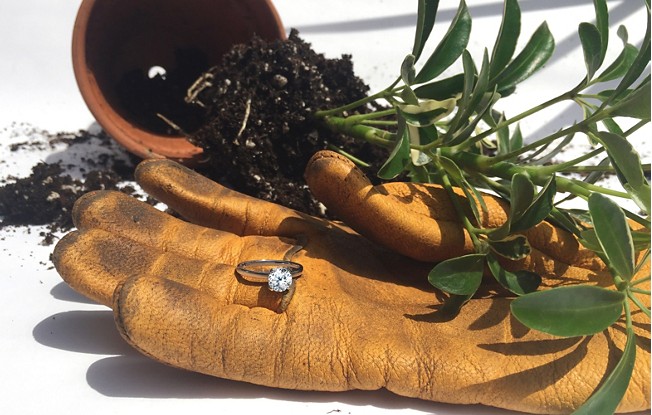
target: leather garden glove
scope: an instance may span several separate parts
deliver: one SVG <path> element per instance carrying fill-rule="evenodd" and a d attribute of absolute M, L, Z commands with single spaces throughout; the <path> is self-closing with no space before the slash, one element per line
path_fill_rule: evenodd
<path fill-rule="evenodd" d="M 62 238 L 52 257 L 59 273 L 74 289 L 113 308 L 118 329 L 129 343 L 146 355 L 170 365 L 216 376 L 279 388 L 327 391 L 388 389 L 400 395 L 450 403 L 476 403 L 536 413 L 566 413 L 583 402 L 600 382 L 624 344 L 624 334 L 617 328 L 586 338 L 558 338 L 529 330 L 509 316 L 509 300 L 487 291 L 482 298 L 472 299 L 454 320 L 445 320 L 436 312 L 442 300 L 425 278 L 433 264 L 415 260 L 377 245 L 340 223 L 322 220 L 233 192 L 169 160 L 149 160 L 138 165 L 137 180 L 148 193 L 167 204 L 190 222 L 182 221 L 116 191 L 87 194 L 77 202 L 73 214 L 77 230 Z M 262 259 L 290 259 L 304 265 L 304 274 L 295 280 L 295 290 L 284 294 L 270 291 L 264 284 L 247 281 L 234 270 L 239 261 Z M 640 344 L 634 376 L 620 409 L 629 411 L 649 408 L 649 344 Z M 360 206 L 377 226 L 390 233 L 412 214 L 396 213 L 394 220 L 382 215 L 372 203 Z M 308 168 L 308 176 L 325 174 L 316 157 Z M 345 176 L 343 181 L 329 184 L 347 194 L 352 186 Z M 585 270 L 583 276 L 606 280 L 603 271 Z M 415 198 L 412 208 L 427 210 L 427 203 Z M 649 339 L 649 329 L 644 325 L 637 334 Z M 364 177 L 351 168 L 351 176 Z"/>

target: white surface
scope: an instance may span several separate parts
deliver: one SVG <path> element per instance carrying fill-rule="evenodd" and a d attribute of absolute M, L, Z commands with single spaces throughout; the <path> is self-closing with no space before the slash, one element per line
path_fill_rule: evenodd
<path fill-rule="evenodd" d="M 39 227 L 8 228 L 0 232 L 0 296 L 2 327 L 0 338 L 0 366 L 3 372 L 0 393 L 0 414 L 62 414 L 145 413 L 181 411 L 188 413 L 209 413 L 324 414 L 507 414 L 511 412 L 476 406 L 452 406 L 399 397 L 385 391 L 368 392 L 324 393 L 276 390 L 179 371 L 151 361 L 128 347 L 116 333 L 110 310 L 89 302 L 64 285 L 47 260 L 53 247 L 40 245 Z M 0 5 L 0 155 L 0 177 L 28 175 L 35 162 L 53 157 L 49 152 L 8 153 L 9 143 L 23 141 L 29 125 L 52 132 L 88 128 L 94 121 L 77 91 L 70 62 L 70 35 L 79 0 L 1 0 Z M 315 49 L 333 58 L 345 52 L 353 55 L 356 72 L 376 90 L 394 81 L 403 56 L 411 50 L 416 2 L 381 0 L 275 0 L 286 27 L 296 27 Z M 577 47 L 576 28 L 579 21 L 592 19 L 591 0 L 541 2 L 522 0 L 524 41 L 543 19 L 547 19 L 558 45 L 554 59 L 542 75 L 533 78 L 511 98 L 506 109 L 514 112 L 526 105 L 541 102 L 575 83 L 582 77 L 581 52 Z M 474 18 L 474 35 L 470 47 L 475 52 L 492 45 L 501 11 L 500 1 L 472 0 L 467 3 Z M 608 2 L 613 12 L 612 27 L 627 21 L 631 41 L 638 44 L 644 32 L 644 18 L 631 12 L 640 2 L 625 0 Z M 565 125 L 577 113 L 562 108 L 522 127 L 534 136 L 557 129 L 560 119 Z M 442 0 L 439 19 L 451 18 L 458 2 Z M 435 26 L 434 40 L 444 32 L 448 23 Z M 614 37 L 609 58 L 618 53 L 619 41 Z M 637 135 L 641 143 L 649 133 L 648 127 Z"/>

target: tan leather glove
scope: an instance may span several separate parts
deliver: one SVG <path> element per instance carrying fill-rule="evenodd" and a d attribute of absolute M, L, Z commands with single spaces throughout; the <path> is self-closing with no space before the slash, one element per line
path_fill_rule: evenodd
<path fill-rule="evenodd" d="M 581 404 L 602 380 L 624 345 L 624 334 L 618 328 L 587 338 L 557 338 L 529 330 L 509 316 L 509 300 L 492 294 L 469 302 L 458 317 L 446 322 L 437 311 L 441 299 L 425 278 L 433 263 L 417 261 L 381 247 L 341 224 L 309 217 L 286 208 L 235 193 L 169 160 L 148 160 L 137 167 L 137 179 L 146 191 L 195 224 L 180 220 L 118 192 L 95 192 L 80 198 L 73 212 L 78 229 L 59 241 L 53 256 L 58 271 L 74 289 L 113 308 L 119 331 L 127 341 L 144 354 L 171 365 L 224 378 L 281 388 L 328 391 L 388 389 L 400 395 L 450 403 L 477 403 L 536 413 L 566 413 Z M 371 237 L 390 243 L 397 229 L 409 229 L 419 212 L 438 212 L 431 222 L 463 236 L 443 201 L 429 198 L 430 188 L 414 187 L 423 196 L 408 198 L 398 185 L 363 189 L 364 177 L 340 157 L 325 153 L 314 157 L 306 173 L 318 197 L 339 192 L 350 197 L 335 205 L 325 196 L 324 202 Z M 246 281 L 235 272 L 235 265 L 244 260 L 285 258 L 304 264 L 293 295 L 273 293 L 265 285 Z M 634 376 L 621 407 L 624 412 L 649 408 L 649 342 L 639 346 Z M 592 271 L 568 265 L 554 278 L 561 283 L 570 272 L 573 278 L 607 280 L 602 270 Z M 454 256 L 461 249 L 459 241 L 446 233 L 435 245 Z M 394 207 L 396 197 L 404 206 L 387 217 L 382 200 Z M 650 339 L 648 322 L 637 330 L 643 339 Z M 415 239 L 412 246 L 419 246 L 437 238 Z M 364 190 L 373 195 L 365 204 Z"/>

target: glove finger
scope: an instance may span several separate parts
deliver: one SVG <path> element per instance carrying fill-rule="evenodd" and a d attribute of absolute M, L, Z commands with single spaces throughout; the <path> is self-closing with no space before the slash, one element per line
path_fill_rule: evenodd
<path fill-rule="evenodd" d="M 441 219 L 430 217 L 412 212 L 411 203 L 406 203 L 382 193 L 372 185 L 366 176 L 347 159 L 333 152 L 323 151 L 313 155 L 306 168 L 306 180 L 313 194 L 333 212 L 355 230 L 370 239 L 404 255 L 423 261 L 439 261 L 472 251 L 472 244 L 457 221 L 445 216 Z"/>
<path fill-rule="evenodd" d="M 73 209 L 73 222 L 79 230 L 101 229 L 115 235 L 120 235 L 149 247 L 165 251 L 173 251 L 188 257 L 203 259 L 210 262 L 222 263 L 235 265 L 253 249 L 257 249 L 261 239 L 253 237 L 241 237 L 232 233 L 204 227 L 186 222 L 160 211 L 121 192 L 109 191 L 99 191 L 86 194 L 77 201 Z M 295 242 L 285 238 L 284 246 L 289 246 Z M 284 253 L 278 252 L 274 258 L 282 258 Z M 272 241 L 282 241 L 278 237 Z"/>
<path fill-rule="evenodd" d="M 604 268 L 603 264 L 594 253 L 582 246 L 572 234 L 547 222 L 542 222 L 522 233 L 527 237 L 532 248 L 542 252 L 533 254 L 543 256 L 578 267 L 599 270 Z M 393 182 L 376 186 L 378 193 L 389 195 L 397 199 L 413 214 L 441 221 L 454 222 L 458 227 L 462 227 L 446 190 L 437 185 L 419 184 L 400 182 Z M 486 228 L 495 228 L 504 224 L 508 217 L 509 207 L 506 201 L 485 193 L 483 197 L 487 210 L 480 210 L 482 226 Z M 467 199 L 460 189 L 455 189 L 458 196 Z M 528 264 L 538 261 L 531 259 Z"/>
<path fill-rule="evenodd" d="M 75 206 L 74 219 L 80 230 L 66 235 L 57 245 L 53 254 L 53 261 L 62 278 L 78 291 L 103 304 L 110 306 L 115 287 L 130 277 L 147 274 L 160 276 L 210 292 L 217 302 L 224 304 L 236 303 L 251 306 L 261 306 L 280 311 L 285 304 L 283 296 L 268 290 L 264 284 L 250 282 L 242 279 L 234 270 L 236 264 L 245 260 L 265 258 L 281 258 L 296 249 L 292 241 L 275 237 L 239 236 L 183 222 L 119 192 L 96 192 L 82 197 Z"/>
<path fill-rule="evenodd" d="M 234 380 L 238 380 L 275 387 L 296 388 L 305 387 L 310 365 L 294 365 L 292 350 L 299 344 L 286 343 L 288 321 L 286 314 L 278 314 L 262 307 L 250 308 L 239 305 L 222 306 L 209 294 L 177 282 L 157 277 L 146 276 L 127 280 L 116 291 L 114 306 L 116 322 L 118 329 L 127 342 L 146 355 L 172 366 Z M 306 335 L 295 330 L 293 334 L 300 338 Z"/>
<path fill-rule="evenodd" d="M 421 185 L 410 183 L 392 183 L 374 187 L 359 169 L 348 159 L 331 151 L 322 151 L 313 156 L 306 169 L 306 179 L 314 196 L 358 232 L 387 247 L 417 260 L 435 262 L 473 252 L 473 244 L 460 223 L 454 208 L 446 191 L 438 186 Z M 583 248 L 572 235 L 547 223 L 542 223 L 526 233 L 533 248 L 531 257 L 513 266 L 524 267 L 546 274 L 561 267 L 577 266 L 601 271 L 604 267 L 594 254 Z M 487 211 L 482 213 L 483 227 L 498 227 L 507 220 L 508 205 L 495 197 L 486 196 Z M 457 189 L 459 197 L 465 197 L 461 191 Z"/>
<path fill-rule="evenodd" d="M 295 236 L 299 234 L 307 234 L 322 227 L 321 222 L 310 216 L 282 206 L 250 197 L 226 188 L 195 172 L 173 161 L 162 159 L 150 159 L 140 163 L 135 171 L 136 180 L 146 192 L 167 205 L 190 222 L 240 235 L 264 235 Z"/>

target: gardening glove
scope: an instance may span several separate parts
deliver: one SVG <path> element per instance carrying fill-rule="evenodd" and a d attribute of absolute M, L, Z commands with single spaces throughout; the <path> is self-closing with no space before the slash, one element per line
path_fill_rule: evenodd
<path fill-rule="evenodd" d="M 104 191 L 87 194 L 77 202 L 73 214 L 77 230 L 65 236 L 57 245 L 52 258 L 61 276 L 77 291 L 113 308 L 118 329 L 129 343 L 146 355 L 170 365 L 216 376 L 279 388 L 327 391 L 385 388 L 400 395 L 450 403 L 476 403 L 535 413 L 567 413 L 587 399 L 616 361 L 626 339 L 620 327 L 587 338 L 559 338 L 529 330 L 509 316 L 509 299 L 487 292 L 468 302 L 458 317 L 449 320 L 437 312 L 443 298 L 427 282 L 426 276 L 433 263 L 418 261 L 379 246 L 340 223 L 315 218 L 231 191 L 169 160 L 142 161 L 136 172 L 137 180 L 146 191 L 192 223 L 184 222 L 121 193 Z M 239 262 L 259 259 L 288 259 L 303 264 L 304 272 L 287 293 L 273 293 L 265 285 L 248 281 L 234 270 Z M 639 342 L 633 377 L 620 409 L 630 411 L 649 408 L 649 343 Z M 361 206 L 389 234 L 395 227 L 370 204 Z M 648 323 L 640 323 L 636 333 L 649 340 Z M 346 180 L 329 184 L 347 193 L 350 185 Z M 604 271 L 585 271 L 586 277 L 602 280 Z M 416 197 L 410 204 L 424 204 L 420 209 L 426 212 L 428 205 Z"/>

